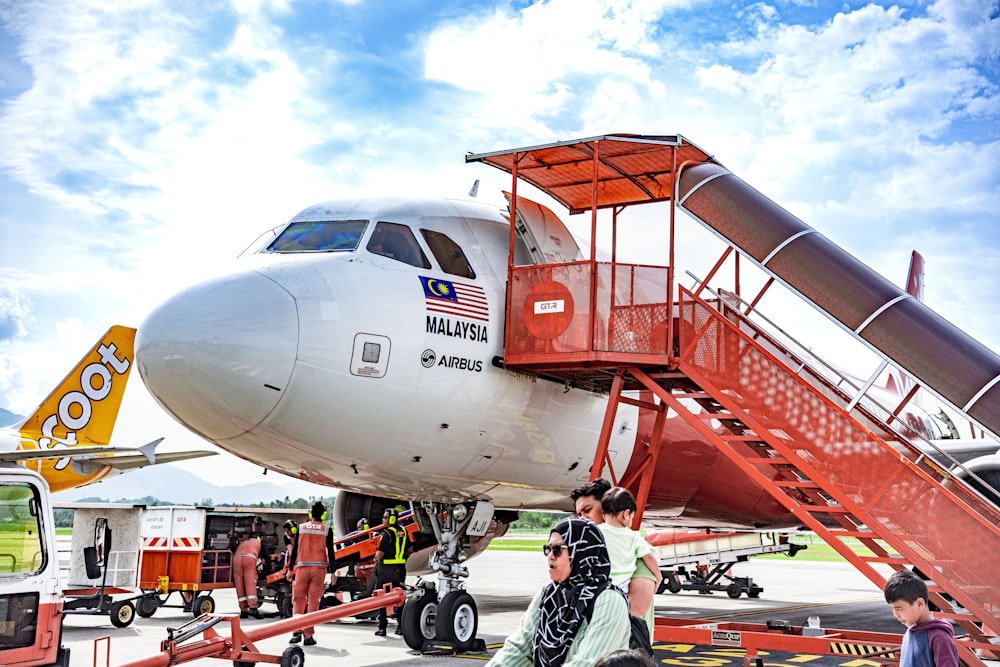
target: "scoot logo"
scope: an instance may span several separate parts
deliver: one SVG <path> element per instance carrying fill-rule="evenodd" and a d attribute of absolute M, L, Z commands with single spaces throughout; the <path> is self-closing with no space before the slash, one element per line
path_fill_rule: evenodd
<path fill-rule="evenodd" d="M 114 375 L 122 375 L 130 368 L 130 359 L 116 357 L 117 347 L 114 343 L 100 346 L 97 351 L 100 355 L 101 362 L 94 362 L 84 367 L 80 373 L 79 382 L 81 390 L 69 391 L 60 397 L 56 414 L 49 415 L 42 423 L 39 447 L 51 449 L 61 445 L 72 446 L 77 444 L 77 432 L 87 428 L 93 415 L 93 403 L 103 401 L 111 392 Z M 70 464 L 69 457 L 58 460 L 54 465 L 55 470 L 63 470 Z M 66 436 L 58 439 L 55 432 L 60 426 L 66 430 Z"/>

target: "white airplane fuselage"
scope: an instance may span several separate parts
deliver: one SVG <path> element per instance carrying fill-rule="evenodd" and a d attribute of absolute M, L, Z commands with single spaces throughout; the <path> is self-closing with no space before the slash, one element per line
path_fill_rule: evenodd
<path fill-rule="evenodd" d="M 395 497 L 457 500 L 484 496 L 499 506 L 565 506 L 567 490 L 587 480 L 606 404 L 605 398 L 496 368 L 492 360 L 502 358 L 508 225 L 497 207 L 468 202 L 388 199 L 327 203 L 308 209 L 294 219 L 362 219 L 370 222 L 357 250 L 342 252 L 261 253 L 244 258 L 246 270 L 187 289 L 154 311 L 141 327 L 137 345 L 141 376 L 161 405 L 184 425 L 230 452 L 271 469 L 338 488 Z M 363 249 L 378 219 L 446 233 L 464 249 L 476 278 L 458 277 L 433 268 L 418 268 Z M 469 286 L 481 293 L 479 310 L 467 317 L 459 306 L 439 308 L 426 295 L 422 278 Z M 635 444 L 637 421 L 634 409 L 619 414 L 611 447 L 616 470 L 625 470 Z M 366 344 L 379 352 L 376 363 L 363 362 Z"/>

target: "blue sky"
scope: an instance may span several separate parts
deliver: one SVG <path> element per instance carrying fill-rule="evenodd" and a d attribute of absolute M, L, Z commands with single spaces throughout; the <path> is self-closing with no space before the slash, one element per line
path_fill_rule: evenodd
<path fill-rule="evenodd" d="M 481 165 L 464 165 L 464 154 L 619 132 L 683 135 L 713 154 L 732 171 L 892 280 L 901 283 L 912 248 L 927 257 L 927 304 L 993 348 L 1000 349 L 1000 9 L 996 0 L 880 3 L 806 1 L 578 0 L 491 2 L 433 0 L 133 2 L 0 0 L 0 407 L 25 414 L 113 322 L 136 326 L 155 303 L 185 285 L 220 269 L 259 235 L 310 204 L 346 194 L 380 191 L 465 194 L 475 178 L 483 179 L 479 197 L 497 199 L 508 179 Z M 156 410 L 136 379 L 126 398 L 137 406 L 120 424 L 117 435 L 144 441 L 165 433 L 180 447 L 199 444 Z"/>

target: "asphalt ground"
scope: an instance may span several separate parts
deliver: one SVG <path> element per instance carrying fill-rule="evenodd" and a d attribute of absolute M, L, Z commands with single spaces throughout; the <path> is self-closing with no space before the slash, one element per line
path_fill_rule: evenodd
<path fill-rule="evenodd" d="M 792 559 L 752 560 L 733 566 L 733 576 L 749 576 L 764 589 L 759 598 L 730 599 L 724 592 L 705 595 L 694 592 L 666 593 L 655 597 L 657 617 L 758 624 L 781 620 L 793 627 L 805 625 L 809 617 L 818 615 L 822 628 L 901 634 L 904 628 L 893 618 L 879 590 L 849 565 Z M 479 608 L 479 637 L 486 641 L 487 651 L 460 655 L 424 655 L 409 649 L 401 637 L 394 635 L 391 621 L 387 638 L 375 637 L 376 621 L 351 618 L 324 624 L 316 628 L 317 646 L 304 647 L 306 665 L 409 665 L 458 667 L 486 662 L 501 644 L 506 635 L 515 629 L 533 594 L 549 580 L 542 552 L 490 551 L 467 563 L 471 573 L 467 586 Z M 160 609 L 151 618 L 138 618 L 126 628 L 115 628 L 107 616 L 73 614 L 65 617 L 63 643 L 71 649 L 72 667 L 119 665 L 159 654 L 169 628 L 179 628 L 193 619 L 178 607 Z M 744 665 L 742 649 L 655 642 L 656 662 L 677 667 L 723 667 Z M 804 663 L 825 667 L 872 667 L 878 663 L 852 655 L 834 657 L 784 651 L 762 651 L 763 666 L 783 667 Z M 217 614 L 231 614 L 238 611 L 233 588 L 213 591 Z M 288 647 L 288 634 L 257 641 L 259 651 L 277 656 Z M 276 605 L 267 602 L 261 607 L 265 619 L 240 621 L 249 628 L 277 620 Z M 185 664 L 201 665 L 220 664 L 219 659 L 205 657 Z M 229 624 L 224 622 L 213 629 L 221 635 L 229 635 Z M 202 640 L 200 632 L 191 641 Z"/>

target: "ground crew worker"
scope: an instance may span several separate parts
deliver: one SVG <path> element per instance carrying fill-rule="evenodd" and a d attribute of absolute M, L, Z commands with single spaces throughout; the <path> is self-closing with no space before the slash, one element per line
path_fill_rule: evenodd
<path fill-rule="evenodd" d="M 292 593 L 293 616 L 319 610 L 327 572 L 334 572 L 336 568 L 334 547 L 332 531 L 323 522 L 326 517 L 326 508 L 320 501 L 312 506 L 310 513 L 311 519 L 298 526 L 290 557 L 288 579 L 294 578 Z M 301 641 L 307 646 L 316 645 L 313 627 L 308 627 L 294 633 L 289 643 L 295 644 Z M 334 574 L 333 581 L 337 580 Z"/>
<path fill-rule="evenodd" d="M 373 557 L 376 562 L 375 587 L 380 588 L 391 583 L 393 587 L 402 587 L 407 572 L 405 567 L 407 546 L 407 534 L 405 529 L 398 525 L 398 512 L 393 508 L 387 508 L 383 516 L 383 522 L 387 527 L 382 531 L 378 549 Z M 387 615 L 385 606 L 378 609 L 378 628 L 375 632 L 375 636 L 386 636 L 387 628 Z M 397 623 L 396 634 L 402 634 L 402 629 L 400 623 L 402 606 L 396 606 L 394 612 L 394 619 Z"/>
<path fill-rule="evenodd" d="M 282 560 L 282 564 L 285 569 L 289 569 L 292 548 L 298 528 L 296 523 L 293 520 L 289 519 L 283 523 L 283 528 L 285 548 Z"/>
<path fill-rule="evenodd" d="M 233 555 L 234 580 L 240 612 L 240 618 L 245 619 L 249 617 L 262 618 L 258 609 L 257 585 L 258 577 L 257 565 L 261 551 L 261 541 L 257 532 L 252 532 L 244 537 L 238 544 Z"/>

